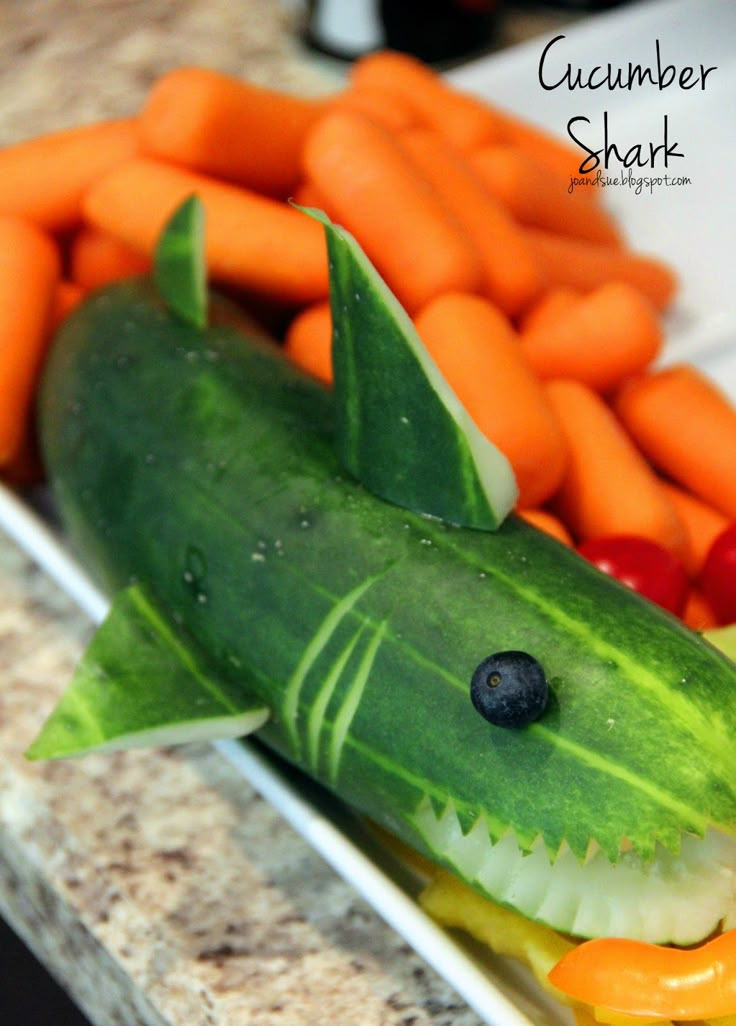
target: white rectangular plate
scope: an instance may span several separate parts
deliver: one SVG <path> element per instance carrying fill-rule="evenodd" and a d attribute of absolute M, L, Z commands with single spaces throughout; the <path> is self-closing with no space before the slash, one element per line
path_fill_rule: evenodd
<path fill-rule="evenodd" d="M 732 0 L 644 0 L 592 16 L 567 30 L 551 33 L 455 71 L 453 81 L 567 140 L 567 122 L 578 115 L 590 118 L 590 126 L 573 126 L 578 138 L 597 150 L 603 145 L 603 112 L 608 112 L 610 141 L 623 153 L 640 142 L 649 158 L 649 143 L 662 142 L 663 118 L 667 114 L 670 142 L 676 141 L 685 157 L 669 159 L 669 174 L 690 177 L 691 184 L 637 191 L 626 185 L 610 186 L 603 189 L 605 204 L 615 213 L 632 249 L 662 257 L 679 272 L 682 288 L 670 321 L 668 360 L 707 351 L 736 342 L 736 262 L 733 258 L 733 241 L 736 236 L 736 189 L 732 178 L 736 139 L 736 5 Z M 561 80 L 568 64 L 588 75 L 594 67 L 622 67 L 627 73 L 629 63 L 655 68 L 657 40 L 662 67 L 716 67 L 705 79 L 705 88 L 680 89 L 674 84 L 661 89 L 651 83 L 631 89 L 570 89 L 564 84 L 547 91 L 539 83 L 539 66 L 544 46 L 560 33 L 566 37 L 552 45 L 542 69 L 547 86 Z M 659 155 L 655 167 L 632 168 L 635 177 L 656 177 L 665 172 Z M 609 170 L 612 176 L 621 170 L 614 157 Z"/>
<path fill-rule="evenodd" d="M 668 323 L 670 340 L 664 360 L 687 358 L 697 363 L 736 399 L 736 264 L 730 251 L 736 234 L 736 210 L 729 170 L 736 152 L 736 7 L 731 0 L 710 0 L 697 4 L 684 0 L 650 0 L 592 17 L 565 32 L 566 39 L 557 44 L 562 62 L 585 68 L 607 64 L 652 63 L 658 38 L 664 63 L 717 66 L 703 92 L 645 88 L 630 92 L 543 90 L 537 81 L 539 58 L 549 35 L 453 72 L 453 81 L 563 136 L 569 118 L 583 114 L 596 126 L 606 109 L 622 147 L 656 138 L 665 112 L 686 156 L 678 172 L 691 177 L 691 185 L 637 193 L 630 188 L 608 188 L 605 199 L 622 223 L 633 248 L 660 255 L 679 270 L 684 288 Z M 400 886 L 392 873 L 328 802 L 300 793 L 297 776 L 287 775 L 254 746 L 228 742 L 218 746 L 224 755 L 285 817 L 460 994 L 485 1022 L 498 1026 L 563 1026 L 571 1021 L 568 1013 L 545 995 L 522 968 L 502 960 L 492 960 L 488 969 L 480 968 L 468 952 L 430 921 L 416 905 L 410 887 Z M 12 494 L 0 486 L 0 526 L 18 542 L 96 622 L 103 616 L 108 604 L 75 563 L 48 525 Z"/>

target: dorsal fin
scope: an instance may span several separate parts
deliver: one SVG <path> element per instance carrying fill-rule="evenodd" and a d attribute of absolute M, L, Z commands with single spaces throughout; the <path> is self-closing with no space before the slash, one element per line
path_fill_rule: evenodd
<path fill-rule="evenodd" d="M 450 387 L 418 335 L 410 319 L 351 234 L 331 222 L 321 211 L 301 208 L 324 224 L 328 245 L 333 336 L 332 347 L 337 450 L 343 465 L 371 491 L 394 504 L 459 525 L 494 531 L 514 506 L 518 492 L 513 471 L 504 454 L 480 431 Z"/>

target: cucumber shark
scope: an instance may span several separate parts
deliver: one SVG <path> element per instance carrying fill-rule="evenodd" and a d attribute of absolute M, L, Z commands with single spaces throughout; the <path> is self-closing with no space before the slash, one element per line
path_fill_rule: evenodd
<path fill-rule="evenodd" d="M 734 921 L 736 902 L 736 665 L 672 616 L 607 577 L 570 550 L 513 516 L 514 485 L 502 455 L 472 435 L 395 300 L 349 236 L 327 223 L 336 378 L 332 393 L 294 367 L 271 341 L 229 325 L 195 326 L 170 311 L 151 281 L 138 278 L 97 291 L 67 320 L 49 355 L 39 399 L 40 432 L 49 476 L 71 545 L 114 601 L 65 693 L 28 752 L 31 758 L 61 758 L 104 749 L 254 734 L 415 849 L 456 873 L 477 891 L 530 917 L 580 937 L 611 935 L 687 945 Z M 468 694 L 475 670 L 490 654 L 511 651 L 529 653 L 543 668 L 550 692 L 543 715 L 521 727 L 496 726 L 479 714 Z M 374 378 L 372 391 L 355 383 L 359 372 Z"/>

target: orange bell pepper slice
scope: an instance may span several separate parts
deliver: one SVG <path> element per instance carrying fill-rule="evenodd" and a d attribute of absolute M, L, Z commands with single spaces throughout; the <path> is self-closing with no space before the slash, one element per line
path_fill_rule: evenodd
<path fill-rule="evenodd" d="M 602 938 L 584 942 L 564 956 L 549 973 L 549 980 L 557 988 L 571 997 L 589 1005 L 651 1020 L 677 1020 L 681 1021 L 711 1019 L 736 1013 L 736 929 L 727 932 L 696 948 L 682 949 L 617 938 Z"/>

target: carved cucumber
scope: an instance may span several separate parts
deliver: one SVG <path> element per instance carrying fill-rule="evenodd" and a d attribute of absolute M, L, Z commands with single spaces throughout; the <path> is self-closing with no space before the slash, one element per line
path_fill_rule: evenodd
<path fill-rule="evenodd" d="M 736 666 L 666 613 L 607 578 L 572 552 L 511 516 L 496 533 L 459 528 L 412 513 L 372 496 L 341 469 L 333 453 L 331 397 L 285 362 L 275 346 L 224 327 L 200 331 L 169 315 L 147 282 L 135 280 L 95 294 L 67 323 L 51 353 L 41 391 L 40 422 L 46 461 L 66 527 L 78 552 L 111 594 L 135 581 L 147 589 L 160 612 L 227 681 L 272 710 L 261 737 L 340 795 L 416 847 L 454 869 L 481 891 L 560 928 L 586 934 L 609 932 L 684 942 L 708 933 L 733 903 L 734 843 L 719 832 L 736 833 Z M 541 719 L 523 729 L 494 728 L 475 711 L 469 697 L 469 682 L 477 665 L 493 651 L 527 651 L 543 665 L 552 694 Z M 656 881 L 656 918 L 644 901 Z M 701 915 L 699 893 L 717 895 Z"/>

